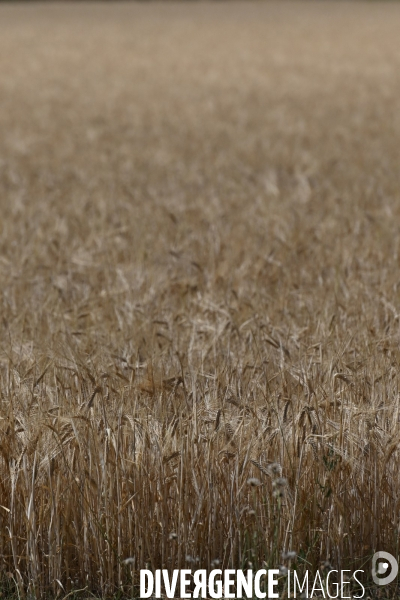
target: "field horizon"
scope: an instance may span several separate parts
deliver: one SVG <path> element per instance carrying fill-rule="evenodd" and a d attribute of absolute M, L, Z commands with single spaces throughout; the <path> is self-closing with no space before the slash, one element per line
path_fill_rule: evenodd
<path fill-rule="evenodd" d="M 280 567 L 283 553 L 294 552 L 296 568 L 371 569 L 372 554 L 382 549 L 399 558 L 400 171 L 399 166 L 400 112 L 400 7 L 397 3 L 291 1 L 247 2 L 222 3 L 120 3 L 0 4 L 0 391 L 0 534 L 1 578 L 25 598 L 63 597 L 77 588 L 103 597 L 137 597 L 139 569 Z"/>

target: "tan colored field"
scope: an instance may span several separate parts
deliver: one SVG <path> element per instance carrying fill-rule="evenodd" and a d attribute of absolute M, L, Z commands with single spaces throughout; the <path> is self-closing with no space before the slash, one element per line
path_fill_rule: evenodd
<path fill-rule="evenodd" d="M 339 568 L 369 570 L 372 552 L 383 549 L 398 556 L 400 444 L 399 344 L 400 340 L 400 3 L 268 2 L 225 3 L 75 4 L 0 4 L 0 297 L 1 301 L 0 548 L 3 570 L 24 590 L 37 595 L 85 587 L 97 593 L 131 592 L 139 568 L 180 568 L 240 567 L 282 564 L 281 551 L 296 550 L 298 566 L 317 567 L 322 559 Z"/>

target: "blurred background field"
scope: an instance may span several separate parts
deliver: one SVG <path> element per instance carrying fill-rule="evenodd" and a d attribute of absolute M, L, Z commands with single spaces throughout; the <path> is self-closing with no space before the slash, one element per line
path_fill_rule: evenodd
<path fill-rule="evenodd" d="M 0 388 L 0 556 L 4 576 L 37 597 L 82 588 L 104 594 L 133 594 L 139 568 L 196 568 L 280 565 L 282 551 L 295 550 L 299 569 L 328 560 L 336 568 L 369 570 L 372 552 L 385 549 L 398 557 L 399 471 L 399 401 L 400 45 L 400 5 L 394 2 L 305 2 L 0 4 Z"/>

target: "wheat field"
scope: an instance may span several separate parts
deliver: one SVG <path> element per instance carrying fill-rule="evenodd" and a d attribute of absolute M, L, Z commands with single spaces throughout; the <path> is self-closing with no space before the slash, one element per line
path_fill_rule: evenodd
<path fill-rule="evenodd" d="M 24 597 L 64 596 L 77 588 L 103 596 L 136 594 L 139 568 L 237 568 L 281 565 L 281 552 L 296 552 L 297 565 L 315 568 L 324 560 L 338 568 L 366 570 L 376 549 L 399 555 L 400 331 L 400 45 L 400 3 L 378 2 L 247 1 L 224 3 L 6 3 L 0 5 L 0 391 L 0 578 Z"/>

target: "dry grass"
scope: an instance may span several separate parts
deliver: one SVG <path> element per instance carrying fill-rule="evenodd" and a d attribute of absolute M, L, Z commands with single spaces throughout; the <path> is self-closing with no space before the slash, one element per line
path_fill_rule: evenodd
<path fill-rule="evenodd" d="M 0 412 L 0 551 L 3 569 L 24 589 L 36 594 L 88 587 L 106 594 L 129 587 L 132 568 L 194 565 L 209 568 L 213 561 L 239 568 L 247 563 L 276 565 L 282 550 L 293 550 L 315 567 L 322 559 L 347 569 L 365 566 L 375 549 L 398 554 L 400 443 L 399 341 L 400 95 L 400 4 L 249 2 L 224 4 L 0 5 L 0 204 L 1 399 Z M 281 498 L 272 484 L 281 475 L 288 480 Z"/>

